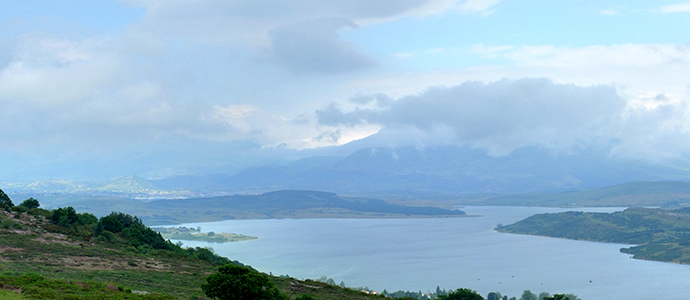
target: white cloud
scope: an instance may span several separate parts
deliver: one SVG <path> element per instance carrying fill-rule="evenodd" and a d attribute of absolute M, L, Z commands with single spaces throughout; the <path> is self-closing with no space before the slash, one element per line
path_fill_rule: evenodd
<path fill-rule="evenodd" d="M 493 12 L 491 8 L 500 2 L 497 0 L 468 0 L 458 6 L 461 11 L 468 13 L 475 13 L 480 12 L 485 13 L 489 13 Z"/>
<path fill-rule="evenodd" d="M 399 59 L 412 57 L 415 54 L 412 52 L 408 52 L 404 53 L 396 53 L 392 54 L 392 56 Z"/>
<path fill-rule="evenodd" d="M 496 64 L 486 63 L 454 70 L 391 74 L 358 78 L 349 82 L 349 88 L 364 93 L 384 93 L 394 98 L 421 93 L 431 86 L 454 86 L 466 81 L 475 80 L 487 82 L 499 80 L 503 78 L 516 79 L 527 77 L 546 77 L 557 83 L 572 83 L 583 86 L 605 84 L 615 85 L 622 96 L 627 99 L 636 98 L 640 95 L 665 93 L 675 98 L 685 94 L 690 81 L 690 47 L 682 45 L 662 44 L 628 44 L 604 46 L 603 45 L 579 47 L 531 46 L 516 47 L 511 45 L 487 46 L 480 44 L 473 47 L 467 52 L 456 52 L 459 56 L 478 55 L 487 59 L 497 59 Z"/>
<path fill-rule="evenodd" d="M 505 80 L 485 84 L 478 82 L 468 82 L 449 88 L 433 88 L 417 96 L 409 96 L 398 99 L 385 109 L 359 109 L 344 111 L 333 105 L 318 111 L 319 121 L 327 125 L 359 126 L 365 124 L 379 124 L 387 128 L 413 127 L 433 135 L 436 130 L 451 130 L 454 134 L 456 143 L 489 149 L 490 153 L 504 155 L 517 148 L 525 146 L 540 146 L 558 151 L 591 141 L 601 136 L 614 137 L 627 102 L 617 95 L 615 88 L 608 86 L 598 86 L 584 87 L 572 85 L 556 84 L 544 79 L 522 79 L 513 81 Z"/>
<path fill-rule="evenodd" d="M 602 10 L 598 12 L 602 15 L 609 16 L 616 16 L 620 14 L 619 11 L 613 10 Z"/>
<path fill-rule="evenodd" d="M 663 13 L 671 13 L 686 12 L 690 12 L 690 2 L 687 2 L 683 3 L 679 3 L 670 5 L 662 6 L 659 10 Z"/>
<path fill-rule="evenodd" d="M 6 67 L 0 70 L 0 101 L 14 99 L 45 104 L 59 104 L 88 94 L 97 93 L 98 89 L 112 79 L 119 69 L 118 60 L 112 53 L 102 51 L 107 48 L 106 42 L 99 40 L 88 40 L 80 42 L 74 42 L 41 36 L 31 35 L 19 39 L 11 60 Z"/>

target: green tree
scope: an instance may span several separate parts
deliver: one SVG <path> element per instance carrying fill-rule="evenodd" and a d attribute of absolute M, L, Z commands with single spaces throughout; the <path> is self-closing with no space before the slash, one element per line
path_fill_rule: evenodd
<path fill-rule="evenodd" d="M 437 299 L 444 300 L 484 300 L 484 298 L 475 291 L 470 289 L 464 288 L 458 288 L 457 290 L 448 292 L 446 295 L 442 295 L 437 298 Z"/>
<path fill-rule="evenodd" d="M 502 296 L 501 293 L 497 292 L 490 292 L 487 296 L 487 300 L 501 300 Z"/>
<path fill-rule="evenodd" d="M 541 292 L 538 297 L 538 300 L 543 300 L 548 299 L 552 297 L 550 294 L 551 293 L 545 292 Z"/>
<path fill-rule="evenodd" d="M 248 267 L 231 264 L 227 264 L 219 268 L 217 272 L 210 275 L 206 278 L 206 282 L 201 287 L 205 294 L 210 298 L 224 300 L 237 299 L 256 300 L 260 299 L 265 300 L 288 300 L 289 298 L 274 287 L 273 283 L 268 276 Z"/>
<path fill-rule="evenodd" d="M 0 189 L 0 209 L 5 209 L 3 210 L 9 211 L 14 205 L 9 197 L 5 192 Z"/>
<path fill-rule="evenodd" d="M 554 294 L 553 296 L 543 298 L 546 300 L 579 300 L 581 299 L 574 294 Z"/>
<path fill-rule="evenodd" d="M 39 201 L 31 197 L 31 198 L 25 200 L 18 206 L 22 206 L 28 209 L 31 209 L 38 208 L 40 205 Z"/>
<path fill-rule="evenodd" d="M 79 220 L 79 217 L 73 207 L 70 206 L 65 208 L 60 208 L 53 210 L 52 214 L 50 218 L 50 221 L 55 224 L 64 227 L 69 227 L 73 224 L 77 224 Z"/>
<path fill-rule="evenodd" d="M 576 295 L 572 293 L 568 293 L 570 294 L 565 294 L 566 299 L 571 300 L 581 300 L 581 298 L 580 298 Z"/>
<path fill-rule="evenodd" d="M 529 290 L 525 290 L 522 295 L 520 299 L 521 300 L 537 300 L 537 295 L 533 293 Z"/>

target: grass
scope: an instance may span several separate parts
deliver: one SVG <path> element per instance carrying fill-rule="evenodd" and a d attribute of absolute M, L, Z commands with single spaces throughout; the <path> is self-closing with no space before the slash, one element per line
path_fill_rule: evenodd
<path fill-rule="evenodd" d="M 0 223 L 7 225 L 0 228 L 0 299 L 207 299 L 200 287 L 208 275 L 216 271 L 217 266 L 202 260 L 177 256 L 164 251 L 145 251 L 132 247 L 91 238 L 70 236 L 49 231 L 51 227 L 45 219 L 35 218 L 25 213 L 8 213 L 0 212 Z M 309 295 L 316 299 L 378 299 L 379 297 L 314 281 L 303 281 L 291 278 L 271 277 L 279 290 L 294 299 L 303 295 Z M 150 294 L 142 295 L 127 291 L 144 291 Z"/>
<path fill-rule="evenodd" d="M 24 296 L 19 292 L 21 291 L 14 291 L 10 290 L 0 289 L 0 299 L 9 300 L 20 300 L 29 299 Z"/>
<path fill-rule="evenodd" d="M 174 299 L 172 296 L 152 293 L 144 294 L 139 294 L 112 283 L 107 283 L 87 281 L 56 280 L 39 275 L 31 274 L 20 276 L 0 276 L 0 283 L 6 290 L 6 294 L 10 297 L 19 297 L 10 299 L 73 299 L 75 300 L 108 299 Z"/>

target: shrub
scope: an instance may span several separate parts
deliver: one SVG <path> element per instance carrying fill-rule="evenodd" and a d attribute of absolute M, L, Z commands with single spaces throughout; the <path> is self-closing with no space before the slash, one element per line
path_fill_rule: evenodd
<path fill-rule="evenodd" d="M 219 268 L 217 272 L 210 275 L 206 278 L 206 283 L 202 284 L 201 288 L 208 297 L 221 300 L 232 299 L 250 299 L 285 300 L 289 299 L 286 295 L 282 294 L 274 285 L 267 275 L 245 266 L 241 266 L 232 264 L 228 264 Z"/>

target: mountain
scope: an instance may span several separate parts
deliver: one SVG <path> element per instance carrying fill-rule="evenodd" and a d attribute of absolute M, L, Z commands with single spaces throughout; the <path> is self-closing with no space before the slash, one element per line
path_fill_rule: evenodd
<path fill-rule="evenodd" d="M 340 195 L 386 199 L 454 199 L 476 195 L 498 195 L 558 193 L 588 190 L 631 182 L 690 181 L 690 163 L 683 161 L 663 164 L 612 157 L 608 148 L 587 148 L 567 153 L 556 154 L 540 148 L 521 148 L 505 156 L 491 156 L 483 150 L 453 145 L 445 146 L 386 148 L 376 147 L 363 148 L 344 156 L 332 156 L 316 155 L 295 160 L 282 164 L 270 164 L 244 168 L 236 172 L 213 172 L 206 174 L 191 173 L 148 180 L 138 176 L 131 175 L 100 184 L 61 180 L 38 181 L 24 186 L 12 185 L 12 191 L 20 193 L 96 193 L 135 194 L 141 198 L 182 198 L 237 194 L 258 194 L 279 190 L 315 190 L 332 192 Z"/>
<path fill-rule="evenodd" d="M 496 196 L 484 198 L 477 202 L 468 202 L 464 204 L 487 205 L 534 206 L 639 206 L 653 206 L 670 208 L 675 207 L 690 207 L 690 182 L 678 181 L 659 181 L 657 182 L 633 182 L 589 190 L 553 193 L 532 193 Z"/>
<path fill-rule="evenodd" d="M 124 177 L 118 178 L 107 183 L 106 185 L 96 188 L 96 190 L 104 191 L 117 192 L 121 192 L 138 193 L 150 191 L 157 189 L 147 180 L 138 176 L 132 175 Z"/>
<path fill-rule="evenodd" d="M 24 186 L 23 189 L 27 191 L 38 192 L 60 192 L 65 193 L 84 190 L 92 187 L 92 184 L 85 182 L 81 181 L 61 180 L 45 180 L 43 181 L 36 181 L 31 183 Z"/>
<path fill-rule="evenodd" d="M 270 165 L 248 168 L 234 174 L 216 174 L 200 176 L 176 176 L 150 181 L 155 186 L 162 189 L 175 189 L 199 192 L 260 193 L 274 190 L 291 189 L 323 190 L 345 195 L 385 198 L 452 198 L 472 194 L 494 194 L 567 191 L 590 189 L 630 182 L 649 181 L 690 180 L 690 173 L 684 164 L 662 165 L 611 157 L 605 149 L 583 149 L 571 153 L 555 155 L 545 150 L 537 148 L 521 148 L 504 157 L 491 156 L 482 150 L 458 146 L 432 146 L 434 147 L 368 148 L 361 149 L 343 157 L 313 157 L 302 159 L 286 165 Z"/>
<path fill-rule="evenodd" d="M 334 218 L 377 218 L 394 217 L 398 218 L 411 217 L 450 217 L 466 215 L 463 211 L 424 206 L 408 206 L 392 204 L 376 199 L 342 197 L 332 193 L 315 191 L 286 190 L 270 192 L 256 195 L 239 195 L 181 199 L 174 199 L 156 200 L 147 202 L 129 199 L 117 199 L 109 198 L 103 199 L 91 198 L 83 199 L 68 203 L 79 211 L 89 211 L 98 216 L 105 215 L 113 211 L 121 211 L 138 216 L 148 224 L 170 224 L 237 219 L 294 218 L 321 218 L 325 217 Z"/>

